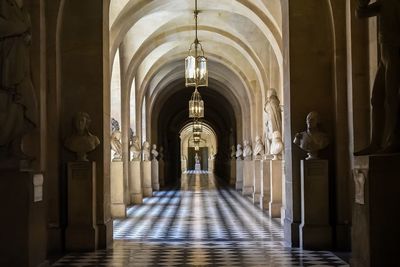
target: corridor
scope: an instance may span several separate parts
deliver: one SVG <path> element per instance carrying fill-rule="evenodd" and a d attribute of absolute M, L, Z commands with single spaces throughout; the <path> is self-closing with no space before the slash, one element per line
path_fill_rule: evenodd
<path fill-rule="evenodd" d="M 349 266 L 330 252 L 319 252 L 305 251 L 283 247 L 283 234 L 279 220 L 272 220 L 250 202 L 232 189 L 219 185 L 213 174 L 189 172 L 181 176 L 181 187 L 163 191 L 154 192 L 153 197 L 145 199 L 143 204 L 130 207 L 128 211 L 128 218 L 114 221 L 114 244 L 112 249 L 80 254 L 69 254 L 57 262 L 54 266 Z"/>

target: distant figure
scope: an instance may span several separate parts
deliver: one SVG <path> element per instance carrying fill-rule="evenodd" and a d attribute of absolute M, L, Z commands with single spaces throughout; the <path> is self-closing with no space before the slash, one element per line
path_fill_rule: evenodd
<path fill-rule="evenodd" d="M 264 145 L 262 141 L 260 136 L 256 136 L 255 146 L 254 149 L 253 153 L 254 157 L 261 158 L 264 154 Z"/>
<path fill-rule="evenodd" d="M 31 159 L 22 150 L 22 138 L 36 127 L 38 118 L 37 109 L 37 102 L 31 78 L 30 53 L 31 39 L 31 24 L 30 17 L 27 10 L 24 6 L 22 0 L 1 0 L 0 3 L 0 158 Z"/>
<path fill-rule="evenodd" d="M 142 153 L 140 144 L 137 136 L 133 136 L 132 138 L 130 150 L 132 160 L 140 160 L 141 153 Z"/>
<path fill-rule="evenodd" d="M 242 151 L 242 146 L 241 144 L 237 144 L 236 157 L 237 160 L 242 160 L 243 150 Z"/>
<path fill-rule="evenodd" d="M 359 0 L 356 15 L 361 18 L 378 16 L 378 29 L 380 49 L 380 56 L 379 67 L 376 75 L 371 99 L 372 107 L 372 132 L 370 145 L 364 149 L 355 153 L 355 155 L 366 155 L 376 153 L 387 153 L 400 152 L 400 124 L 399 113 L 400 65 L 400 0 L 378 0 L 370 5 L 370 0 Z"/>
<path fill-rule="evenodd" d="M 252 158 L 252 154 L 253 152 L 250 144 L 249 141 L 245 140 L 244 140 L 243 144 L 244 144 L 243 156 L 245 160 L 251 160 Z"/>
<path fill-rule="evenodd" d="M 84 112 L 78 112 L 73 119 L 73 132 L 71 136 L 66 139 L 65 143 L 65 147 L 71 151 L 76 153 L 78 161 L 88 161 L 87 153 L 94 150 L 100 143 L 99 139 L 93 135 L 89 131 L 89 127 L 91 120 L 88 114 Z"/>
<path fill-rule="evenodd" d="M 157 150 L 157 145 L 155 144 L 153 144 L 151 152 L 152 156 L 153 161 L 154 160 L 157 160 L 159 154 Z"/>
<path fill-rule="evenodd" d="M 200 164 L 200 158 L 196 152 L 195 157 L 195 164 Z"/>
<path fill-rule="evenodd" d="M 318 151 L 327 147 L 329 143 L 329 140 L 326 134 L 319 130 L 319 114 L 316 112 L 310 112 L 307 116 L 306 120 L 307 126 L 307 130 L 302 132 L 295 135 L 294 144 L 298 145 L 301 149 L 307 152 L 308 156 L 305 160 L 318 159 Z"/>
<path fill-rule="evenodd" d="M 149 142 L 145 141 L 143 144 L 142 149 L 142 157 L 143 161 L 150 161 L 150 146 Z"/>
<path fill-rule="evenodd" d="M 233 144 L 231 147 L 231 156 L 230 154 L 231 159 L 235 159 L 236 157 L 236 152 L 235 147 Z"/>

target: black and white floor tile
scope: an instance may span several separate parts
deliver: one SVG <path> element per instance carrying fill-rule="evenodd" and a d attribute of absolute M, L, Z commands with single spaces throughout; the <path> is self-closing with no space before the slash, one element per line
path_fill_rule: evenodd
<path fill-rule="evenodd" d="M 114 221 L 114 244 L 112 249 L 87 253 L 71 254 L 66 256 L 54 264 L 54 266 L 182 266 L 285 266 L 349 266 L 330 252 L 318 252 L 287 248 L 283 246 L 283 232 L 278 220 L 271 219 L 235 191 L 229 188 L 219 187 L 211 174 L 197 172 L 183 174 L 181 180 L 181 188 L 155 192 L 151 198 L 145 199 L 143 204 L 130 207 L 128 211 L 128 218 Z"/>

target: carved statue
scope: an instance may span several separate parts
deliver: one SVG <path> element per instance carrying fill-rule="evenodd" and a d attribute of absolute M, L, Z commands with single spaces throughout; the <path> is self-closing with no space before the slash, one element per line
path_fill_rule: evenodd
<path fill-rule="evenodd" d="M 266 146 L 266 150 L 265 153 L 269 155 L 271 154 L 270 151 L 271 142 L 273 137 L 273 133 L 276 131 L 282 133 L 282 117 L 281 113 L 280 102 L 277 96 L 277 94 L 276 90 L 271 88 L 267 90 L 266 95 L 266 99 L 264 109 L 267 115 L 267 122 L 266 126 L 267 130 L 265 141 Z"/>
<path fill-rule="evenodd" d="M 245 160 L 251 160 L 252 156 L 253 153 L 252 148 L 248 140 L 244 140 L 243 145 L 244 143 L 243 156 Z"/>
<path fill-rule="evenodd" d="M 149 161 L 150 159 L 150 146 L 149 142 L 145 141 L 143 144 L 142 149 L 142 157 L 143 161 Z"/>
<path fill-rule="evenodd" d="M 22 150 L 22 137 L 37 127 L 37 105 L 36 98 L 31 78 L 30 54 L 31 36 L 31 26 L 30 17 L 24 5 L 22 0 L 17 1 L 13 0 L 0 1 L 0 126 L 0 159 L 4 158 L 27 159 L 32 160 Z"/>
<path fill-rule="evenodd" d="M 253 153 L 254 157 L 261 158 L 264 154 L 264 145 L 260 137 L 261 136 L 256 136 L 256 140 L 254 149 Z"/>
<path fill-rule="evenodd" d="M 157 160 L 159 153 L 157 150 L 157 145 L 155 144 L 153 144 L 151 152 L 153 160 Z"/>
<path fill-rule="evenodd" d="M 113 118 L 111 118 L 111 131 L 112 131 L 110 143 L 111 145 L 111 150 L 113 151 L 112 160 L 115 161 L 120 161 L 122 158 L 122 149 L 121 134 L 120 129 L 119 122 Z"/>
<path fill-rule="evenodd" d="M 78 161 L 88 161 L 87 153 L 94 150 L 100 143 L 99 139 L 95 136 L 91 134 L 89 130 L 89 126 L 91 121 L 90 117 L 87 113 L 83 112 L 78 112 L 73 119 L 73 132 L 71 136 L 66 139 L 65 143 L 65 147 L 71 151 L 76 153 Z"/>
<path fill-rule="evenodd" d="M 140 160 L 141 153 L 142 153 L 140 144 L 137 136 L 133 136 L 132 138 L 132 142 L 130 147 L 130 151 L 132 160 Z"/>
<path fill-rule="evenodd" d="M 279 131 L 275 131 L 273 134 L 273 135 L 270 152 L 271 152 L 271 155 L 273 155 L 273 160 L 279 160 L 284 147 L 282 140 L 281 134 Z"/>
<path fill-rule="evenodd" d="M 236 150 L 234 145 L 232 145 L 231 148 L 231 156 L 230 154 L 231 159 L 235 159 L 236 157 Z"/>
<path fill-rule="evenodd" d="M 237 160 L 241 160 L 242 158 L 243 153 L 242 146 L 241 144 L 237 144 L 236 157 Z"/>
<path fill-rule="evenodd" d="M 302 132 L 295 135 L 294 144 L 298 145 L 301 149 L 307 152 L 308 156 L 305 160 L 318 159 L 318 151 L 323 149 L 327 147 L 329 143 L 328 136 L 324 133 L 320 131 L 319 126 L 319 114 L 313 111 L 308 114 L 306 120 L 307 126 L 307 130 Z"/>
<path fill-rule="evenodd" d="M 373 17 L 377 15 L 379 28 L 378 28 L 380 48 L 381 51 L 380 56 L 379 66 L 374 82 L 371 102 L 372 104 L 372 132 L 370 145 L 364 149 L 354 154 L 356 155 L 366 155 L 376 153 L 387 153 L 400 152 L 400 137 L 399 98 L 400 80 L 399 76 L 400 68 L 400 37 L 399 33 L 400 27 L 400 2 L 397 0 L 379 0 L 370 4 L 370 0 L 359 0 L 356 13 L 359 18 Z"/>

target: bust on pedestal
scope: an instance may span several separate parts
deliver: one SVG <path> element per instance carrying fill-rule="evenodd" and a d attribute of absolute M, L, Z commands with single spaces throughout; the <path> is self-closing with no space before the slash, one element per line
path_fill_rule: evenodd
<path fill-rule="evenodd" d="M 243 164 L 242 155 L 243 153 L 242 146 L 241 144 L 237 144 L 236 157 L 236 190 L 243 190 Z"/>
<path fill-rule="evenodd" d="M 99 139 L 89 132 L 90 116 L 86 113 L 82 112 L 78 112 L 73 119 L 74 130 L 72 135 L 65 140 L 65 145 L 70 151 L 75 152 L 77 157 L 76 161 L 68 162 L 68 223 L 66 231 L 66 247 L 67 251 L 74 251 L 95 250 L 97 246 L 96 203 L 96 162 L 88 162 L 87 153 L 95 149 L 100 143 Z"/>
<path fill-rule="evenodd" d="M 142 149 L 142 176 L 143 182 L 142 187 L 143 185 L 143 196 L 146 197 L 151 197 L 153 192 L 152 187 L 151 167 L 150 154 L 150 146 L 149 142 L 145 141 L 143 144 Z"/>
<path fill-rule="evenodd" d="M 252 155 L 253 153 L 252 148 L 248 140 L 244 140 L 244 146 L 243 155 L 244 159 L 243 174 L 243 189 L 242 194 L 246 196 L 250 196 L 253 194 L 254 186 L 253 187 L 254 179 L 254 163 L 252 160 Z"/>
<path fill-rule="evenodd" d="M 231 147 L 230 164 L 230 182 L 229 182 L 231 186 L 235 186 L 236 180 L 236 152 L 235 147 L 233 144 Z"/>
<path fill-rule="evenodd" d="M 326 134 L 319 130 L 319 116 L 317 112 L 310 112 L 307 117 L 307 130 L 296 134 L 294 141 L 302 149 L 308 152 L 308 157 L 301 161 L 301 200 L 302 222 L 300 226 L 300 244 L 303 249 L 330 249 L 332 246 L 332 229 L 330 224 L 329 211 L 329 182 L 328 161 L 318 159 L 318 151 L 328 146 L 329 140 Z"/>
<path fill-rule="evenodd" d="M 129 180 L 130 202 L 132 204 L 141 204 L 143 200 L 142 178 L 141 165 L 141 147 L 138 140 L 138 136 L 132 136 L 131 141 L 130 148 L 130 152 L 131 158 L 129 172 Z"/>
<path fill-rule="evenodd" d="M 152 156 L 151 167 L 152 187 L 153 189 L 157 191 L 160 190 L 159 175 L 159 165 L 158 156 L 159 154 L 157 150 L 157 145 L 155 144 L 153 144 L 151 152 Z"/>
<path fill-rule="evenodd" d="M 256 140 L 253 153 L 254 165 L 253 187 L 253 204 L 260 204 L 261 190 L 262 182 L 261 180 L 263 176 L 262 171 L 262 160 L 264 156 L 264 145 L 260 137 L 261 136 L 256 136 L 255 140 Z"/>

